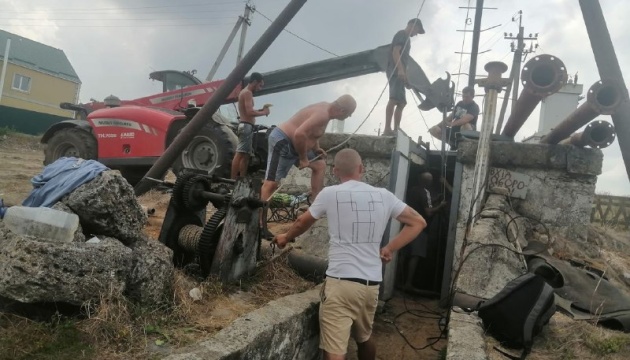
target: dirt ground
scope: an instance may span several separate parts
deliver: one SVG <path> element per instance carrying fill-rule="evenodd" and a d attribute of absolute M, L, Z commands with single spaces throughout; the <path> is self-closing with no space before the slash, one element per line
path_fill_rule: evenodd
<path fill-rule="evenodd" d="M 374 329 L 378 359 L 441 359 L 448 340 L 442 339 L 431 345 L 440 334 L 439 320 L 441 316 L 436 301 L 409 297 L 397 292 L 394 298 L 387 303 L 382 313 L 377 314 Z M 630 335 L 603 329 L 586 322 L 576 322 L 558 312 L 536 342 L 529 359 L 625 359 L 630 351 Z M 189 318 L 182 332 L 176 329 L 164 328 L 147 332 L 146 327 L 141 342 L 151 344 L 151 340 L 169 339 L 175 347 L 187 344 L 216 332 L 239 316 L 264 304 L 268 299 L 261 296 L 262 291 L 255 285 L 250 284 L 245 294 L 237 288 L 219 291 L 220 295 L 201 304 L 186 304 Z M 43 148 L 36 137 L 16 134 L 0 137 L 0 197 L 9 205 L 19 205 L 32 188 L 29 180 L 43 169 Z M 589 235 L 589 247 L 574 247 L 570 241 L 556 243 L 556 255 L 565 258 L 579 258 L 606 271 L 613 281 L 622 286 L 628 284 L 624 272 L 630 270 L 630 232 L 622 232 L 615 229 L 592 226 Z M 278 289 L 276 296 L 282 296 L 293 291 L 292 286 L 302 289 L 308 285 L 286 271 L 282 264 L 276 264 L 273 269 L 263 269 L 256 280 Z M 152 191 L 138 199 L 141 204 L 156 211 L 149 219 L 145 231 L 152 239 L 157 239 L 169 199 L 168 194 Z M 498 344 L 488 336 L 488 352 L 493 360 L 505 358 L 492 348 Z M 162 350 L 150 345 L 148 350 L 137 352 L 135 358 L 151 357 Z M 290 224 L 270 223 L 271 232 L 280 232 L 287 229 Z M 350 343 L 348 359 L 357 359 L 356 345 Z M 178 281 L 185 283 L 184 289 L 196 285 L 179 273 Z M 124 358 L 130 353 L 121 355 L 113 353 L 103 357 L 76 357 L 85 358 Z M 214 291 L 212 283 L 203 284 L 207 291 Z M 282 277 L 273 275 L 277 271 L 285 273 Z M 208 315 L 207 308 L 215 308 Z"/>
<path fill-rule="evenodd" d="M 377 359 L 438 359 L 440 350 L 446 346 L 446 339 L 432 339 L 441 335 L 438 324 L 439 316 L 436 302 L 423 299 L 405 298 L 399 293 L 395 298 L 388 302 L 382 313 L 377 315 L 374 327 L 374 336 L 377 346 Z M 8 205 L 19 205 L 32 189 L 30 179 L 43 170 L 43 148 L 36 137 L 18 134 L 11 134 L 6 137 L 0 137 L 0 195 Z M 256 296 L 256 285 L 249 288 L 255 295 L 243 295 L 240 291 L 236 293 L 238 301 L 234 301 L 235 294 L 224 294 L 207 304 L 190 305 L 189 313 L 198 313 L 190 322 L 197 336 L 191 336 L 187 325 L 185 336 L 173 329 L 161 328 L 153 334 L 145 335 L 141 342 L 151 344 L 150 340 L 158 341 L 164 337 L 160 334 L 168 334 L 172 343 L 188 344 L 195 339 L 207 336 L 219 330 L 237 317 L 262 305 L 263 298 Z M 153 239 L 157 239 L 170 197 L 166 194 L 156 191 L 152 191 L 139 198 L 139 202 L 149 209 L 155 209 L 155 213 L 149 216 L 145 232 Z M 306 283 L 300 283 L 291 276 L 283 275 L 281 281 L 294 280 L 294 284 L 275 284 L 273 279 L 264 279 L 267 283 L 280 288 L 279 295 L 286 292 L 288 287 L 303 288 Z M 285 231 L 290 225 L 285 223 L 269 223 L 270 230 L 275 233 Z M 149 346 L 150 350 L 137 352 L 135 357 L 144 357 L 164 349 Z M 357 359 L 355 344 L 349 346 L 349 359 Z M 179 274 L 178 281 L 185 283 L 184 288 L 196 285 Z M 203 310 L 203 306 L 210 306 L 215 309 L 209 313 Z M 174 182 L 174 176 L 170 173 L 166 179 Z M 280 263 L 276 271 L 285 272 Z M 262 277 L 269 277 L 267 271 L 262 271 Z M 421 348 L 429 345 L 426 349 L 416 350 L 412 347 Z M 113 358 L 120 356 L 113 353 L 108 355 Z M 208 212 L 213 211 L 211 204 Z"/>

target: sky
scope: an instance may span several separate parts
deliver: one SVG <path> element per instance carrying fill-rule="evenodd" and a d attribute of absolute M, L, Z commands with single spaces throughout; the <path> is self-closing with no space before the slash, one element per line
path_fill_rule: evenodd
<path fill-rule="evenodd" d="M 0 29 L 64 50 L 82 82 L 80 100 L 87 103 L 91 98 L 102 101 L 110 93 L 127 100 L 161 92 L 161 84 L 148 79 L 149 73 L 156 70 L 197 70 L 196 76 L 204 80 L 245 5 L 244 0 L 134 0 L 93 0 L 89 2 L 78 0 L 0 0 Z M 472 33 L 457 30 L 472 29 L 474 11 L 463 8 L 476 5 L 474 0 L 309 0 L 254 66 L 253 71 L 265 72 L 325 59 L 371 49 L 390 43 L 395 32 L 404 28 L 408 20 L 419 14 L 427 34 L 412 37 L 410 53 L 432 81 L 449 73 L 453 74 L 459 92 L 467 83 L 471 56 L 455 52 L 471 52 Z M 526 35 L 538 33 L 536 54 L 552 54 L 563 60 L 570 75 L 578 73 L 585 92 L 599 77 L 578 0 L 486 0 L 482 18 L 477 75 L 485 76 L 483 66 L 490 61 L 502 61 L 511 66 L 510 40 L 504 39 L 504 33 L 518 33 L 518 23 L 512 19 L 520 9 Z M 345 124 L 345 132 L 375 135 L 383 127 L 387 92 L 379 99 L 386 85 L 386 75 L 378 73 L 256 98 L 256 103 L 274 103 L 271 115 L 260 122 L 267 124 L 281 123 L 302 107 L 320 101 L 331 101 L 345 93 L 353 94 L 359 106 Z M 630 25 L 621 14 L 630 14 L 630 1 L 600 0 L 620 65 L 626 79 L 630 79 L 630 49 L 626 46 Z M 630 196 L 630 186 L 617 141 L 604 152 L 602 174 L 598 177 L 597 192 Z M 246 52 L 268 27 L 286 5 L 289 0 L 250 0 L 256 10 L 252 15 L 245 42 Z M 429 141 L 428 128 L 441 120 L 441 114 L 436 110 L 420 113 L 407 92 L 409 104 L 404 112 L 401 127 L 411 138 Z M 239 36 L 237 36 L 215 76 L 217 80 L 226 77 L 235 65 Z M 540 109 L 536 109 L 516 136 L 517 141 L 536 133 Z M 435 139 L 430 146 L 437 149 L 440 143 Z M 602 120 L 612 122 L 610 116 L 598 116 Z M 228 106 L 224 111 L 234 111 Z"/>

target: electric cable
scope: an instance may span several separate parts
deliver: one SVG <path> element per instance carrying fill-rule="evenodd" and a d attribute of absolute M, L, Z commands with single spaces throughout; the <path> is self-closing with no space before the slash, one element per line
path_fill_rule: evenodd
<path fill-rule="evenodd" d="M 340 56 L 336 54 L 312 42 L 292 32 L 286 28 L 282 30 L 307 43 L 323 51 L 336 57 Z M 257 13 L 270 22 L 273 22 L 273 20 L 262 13 L 257 9 L 252 10 L 252 11 Z"/>

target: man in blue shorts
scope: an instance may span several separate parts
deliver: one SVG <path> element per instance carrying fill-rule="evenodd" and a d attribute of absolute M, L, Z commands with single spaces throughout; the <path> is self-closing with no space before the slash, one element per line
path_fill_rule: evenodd
<path fill-rule="evenodd" d="M 329 121 L 333 119 L 344 120 L 352 115 L 356 107 L 356 100 L 350 95 L 343 95 L 333 102 L 322 102 L 310 105 L 300 110 L 286 122 L 273 129 L 268 137 L 268 158 L 265 178 L 261 191 L 261 199 L 267 202 L 278 186 L 279 181 L 286 177 L 292 165 L 301 169 L 309 167 L 312 171 L 311 182 L 311 199 L 314 199 L 323 187 L 326 167 L 325 157 L 326 153 L 319 145 L 319 138 L 324 134 Z M 271 234 L 263 234 L 265 238 Z"/>

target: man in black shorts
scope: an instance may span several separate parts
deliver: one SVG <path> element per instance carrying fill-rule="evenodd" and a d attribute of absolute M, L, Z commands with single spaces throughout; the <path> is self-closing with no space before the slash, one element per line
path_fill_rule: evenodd
<path fill-rule="evenodd" d="M 389 101 L 386 108 L 386 120 L 385 129 L 383 133 L 384 136 L 392 136 L 399 127 L 402 116 L 402 112 L 406 104 L 405 88 L 408 87 L 408 82 L 406 70 L 410 49 L 410 38 L 416 35 L 425 33 L 420 19 L 412 19 L 408 23 L 406 28 L 397 32 L 392 41 L 390 47 L 390 53 L 386 72 L 389 83 Z M 394 128 L 391 127 L 392 117 L 394 118 Z"/>

